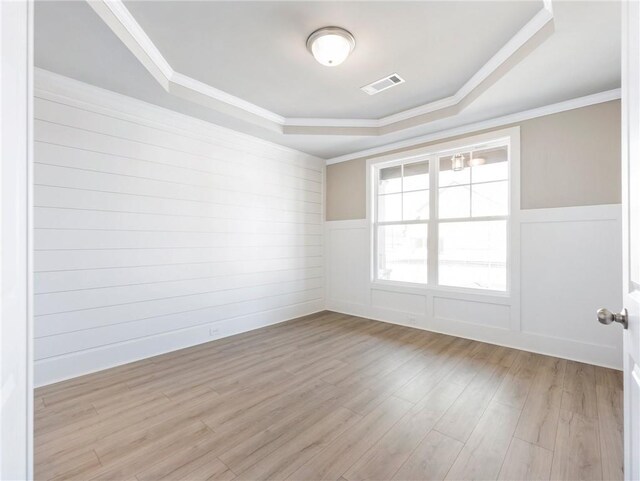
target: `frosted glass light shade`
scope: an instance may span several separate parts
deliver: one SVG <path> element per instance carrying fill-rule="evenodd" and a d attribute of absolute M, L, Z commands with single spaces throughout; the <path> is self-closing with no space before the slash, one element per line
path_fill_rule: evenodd
<path fill-rule="evenodd" d="M 355 38 L 347 31 L 338 27 L 325 27 L 312 33 L 307 40 L 307 47 L 317 61 L 321 64 L 327 66 L 337 66 L 345 61 L 355 47 Z"/>

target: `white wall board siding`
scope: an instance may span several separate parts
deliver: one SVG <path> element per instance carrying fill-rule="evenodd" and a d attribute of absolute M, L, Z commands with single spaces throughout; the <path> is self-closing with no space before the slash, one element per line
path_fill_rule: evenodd
<path fill-rule="evenodd" d="M 530 210 L 521 210 L 511 219 L 518 224 L 519 240 L 513 244 L 514 272 L 520 288 L 505 296 L 493 296 L 443 289 L 424 289 L 383 286 L 371 282 L 369 255 L 370 225 L 367 220 L 334 221 L 325 223 L 327 278 L 327 309 L 445 333 L 615 368 L 622 368 L 622 336 L 620 330 L 600 325 L 595 318 L 596 309 L 603 306 L 621 306 L 621 208 L 619 204 Z"/>
<path fill-rule="evenodd" d="M 368 283 L 369 275 L 368 244 L 369 244 L 368 231 L 362 227 L 364 221 L 347 221 L 326 222 L 327 229 L 325 234 L 326 284 L 326 295 L 334 301 L 361 304 L 370 302 L 371 296 Z"/>
<path fill-rule="evenodd" d="M 478 324 L 490 327 L 508 329 L 510 326 L 510 306 L 503 304 L 484 301 L 475 301 L 444 297 L 433 296 L 433 314 L 434 318 L 444 321 L 465 322 Z"/>
<path fill-rule="evenodd" d="M 412 314 L 419 314 L 424 313 L 426 307 L 425 300 L 425 296 L 416 294 L 397 292 L 374 288 L 371 291 L 371 305 L 375 308 L 390 309 L 396 311 L 401 311 L 406 312 L 409 316 Z"/>
<path fill-rule="evenodd" d="M 320 159 L 45 72 L 38 72 L 36 79 L 35 120 L 35 148 L 34 289 L 36 384 L 41 385 L 315 312 L 324 308 L 324 250 L 322 221 L 324 165 Z"/>
<path fill-rule="evenodd" d="M 622 245 L 620 241 L 620 222 L 604 219 L 597 221 L 532 222 L 522 225 L 522 268 L 528 275 L 524 277 L 521 288 L 522 316 L 522 331 L 541 335 L 553 331 L 556 336 L 570 338 L 578 335 L 587 339 L 598 340 L 593 344 L 600 346 L 619 347 L 620 331 L 606 329 L 594 320 L 594 311 L 610 303 L 617 307 L 620 302 L 615 302 L 622 291 L 621 282 L 622 276 L 610 277 L 611 267 L 619 265 L 622 254 Z M 565 318 L 577 322 L 564 322 Z M 539 302 L 547 298 L 547 303 Z M 554 310 L 549 310 L 550 304 Z"/>

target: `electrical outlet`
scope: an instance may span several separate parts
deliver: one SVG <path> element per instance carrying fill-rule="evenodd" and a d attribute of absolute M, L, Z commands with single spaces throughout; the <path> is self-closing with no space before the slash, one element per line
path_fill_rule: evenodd
<path fill-rule="evenodd" d="M 210 336 L 213 337 L 218 337 L 220 334 L 220 329 L 216 327 L 211 327 L 209 331 Z"/>

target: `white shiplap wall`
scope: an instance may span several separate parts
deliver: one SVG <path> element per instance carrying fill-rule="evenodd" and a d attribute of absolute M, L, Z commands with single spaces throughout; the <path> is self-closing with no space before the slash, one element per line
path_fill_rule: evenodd
<path fill-rule="evenodd" d="M 40 70 L 36 76 L 35 125 L 35 384 L 40 385 L 314 312 L 323 309 L 323 161 L 310 156 Z"/>

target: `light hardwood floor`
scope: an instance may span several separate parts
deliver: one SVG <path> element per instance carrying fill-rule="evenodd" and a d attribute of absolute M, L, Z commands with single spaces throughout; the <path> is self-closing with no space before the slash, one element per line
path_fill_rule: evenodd
<path fill-rule="evenodd" d="M 609 369 L 335 313 L 325 312 L 37 389 L 35 449 L 37 479 L 184 480 L 344 480 L 514 479 L 622 480 L 622 374 Z"/>

